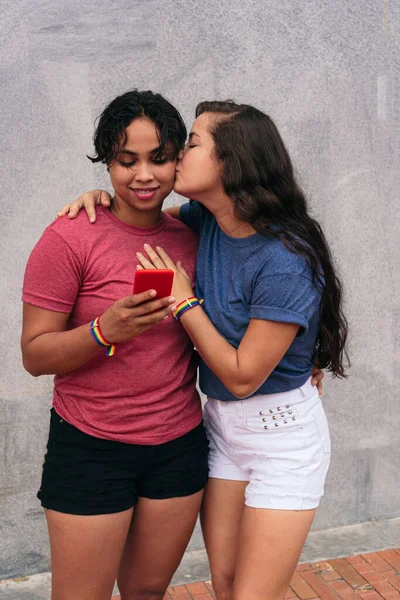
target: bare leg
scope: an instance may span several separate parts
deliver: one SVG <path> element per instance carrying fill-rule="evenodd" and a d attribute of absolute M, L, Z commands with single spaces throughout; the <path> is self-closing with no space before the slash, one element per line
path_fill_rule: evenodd
<path fill-rule="evenodd" d="M 244 490 L 249 482 L 243 481 L 235 481 L 210 478 L 206 487 L 201 512 L 202 530 L 209 559 L 213 586 L 218 600 L 230 600 L 232 597 L 237 557 L 239 547 L 241 526 L 244 507 Z"/>
<path fill-rule="evenodd" d="M 126 542 L 118 576 L 118 585 L 121 595 L 121 600 L 158 600 L 162 599 L 173 575 L 179 565 L 194 528 L 199 511 L 202 495 L 202 491 L 193 495 L 162 500 L 139 498 Z"/>
<path fill-rule="evenodd" d="M 51 549 L 52 581 L 52 591 L 51 600 L 110 600 L 111 595 L 126 538 L 132 518 L 133 508 L 129 510 L 113 514 L 86 516 L 65 514 L 50 510 L 45 510 L 48 525 Z"/>
<path fill-rule="evenodd" d="M 250 508 L 246 506 L 243 515 L 236 566 L 234 588 L 232 600 L 283 600 L 288 586 L 290 582 L 315 514 L 316 510 L 297 511 Z"/>

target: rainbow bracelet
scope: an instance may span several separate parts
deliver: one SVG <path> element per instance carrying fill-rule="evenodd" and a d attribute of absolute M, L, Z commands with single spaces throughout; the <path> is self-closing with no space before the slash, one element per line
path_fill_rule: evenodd
<path fill-rule="evenodd" d="M 113 356 L 116 349 L 116 345 L 107 341 L 107 340 L 102 333 L 100 327 L 99 320 L 99 316 L 92 321 L 90 326 L 90 330 L 97 344 L 108 349 L 106 351 L 106 356 Z"/>
<path fill-rule="evenodd" d="M 188 310 L 196 306 L 202 306 L 204 303 L 204 299 L 200 299 L 200 300 L 196 297 L 189 297 L 191 298 L 187 298 L 178 305 L 173 314 L 174 318 L 178 321 L 182 315 L 183 314 Z"/>

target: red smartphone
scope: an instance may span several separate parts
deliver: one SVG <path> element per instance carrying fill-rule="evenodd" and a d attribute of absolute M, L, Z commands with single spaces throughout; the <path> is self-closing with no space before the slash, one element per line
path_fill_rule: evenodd
<path fill-rule="evenodd" d="M 155 299 L 160 298 L 167 297 L 171 295 L 174 273 L 171 269 L 141 269 L 136 271 L 134 279 L 133 290 L 133 294 L 137 294 L 153 289 L 157 292 Z"/>

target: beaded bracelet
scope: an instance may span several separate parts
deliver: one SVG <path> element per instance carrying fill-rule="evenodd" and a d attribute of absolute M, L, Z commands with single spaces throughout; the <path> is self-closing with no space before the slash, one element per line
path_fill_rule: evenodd
<path fill-rule="evenodd" d="M 200 299 L 200 300 L 196 297 L 189 297 L 191 298 L 187 298 L 178 305 L 173 314 L 174 318 L 177 320 L 179 320 L 183 313 L 196 306 L 202 306 L 204 303 L 204 299 Z"/>
<path fill-rule="evenodd" d="M 97 344 L 101 346 L 106 348 L 106 356 L 113 356 L 117 346 L 113 343 L 108 342 L 108 341 L 102 333 L 99 322 L 99 316 L 92 321 L 90 326 L 90 330 Z"/>

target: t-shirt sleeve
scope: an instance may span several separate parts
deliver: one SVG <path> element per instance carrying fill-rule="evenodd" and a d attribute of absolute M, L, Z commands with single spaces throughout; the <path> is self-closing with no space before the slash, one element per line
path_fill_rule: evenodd
<path fill-rule="evenodd" d="M 307 331 L 312 317 L 319 308 L 320 300 L 320 292 L 310 279 L 298 274 L 290 273 L 267 276 L 261 276 L 257 279 L 252 297 L 250 309 L 250 318 L 297 324 L 301 327 L 299 333 L 303 334 Z"/>
<path fill-rule="evenodd" d="M 22 296 L 24 302 L 49 310 L 57 312 L 70 313 L 75 303 L 79 291 L 81 279 L 81 266 L 77 256 L 65 240 L 48 227 L 45 231 L 29 257 L 25 272 Z"/>
<path fill-rule="evenodd" d="M 196 201 L 192 201 L 184 204 L 181 206 L 179 216 L 181 221 L 198 234 L 200 233 L 201 224 L 202 218 L 202 209 L 200 204 Z"/>

